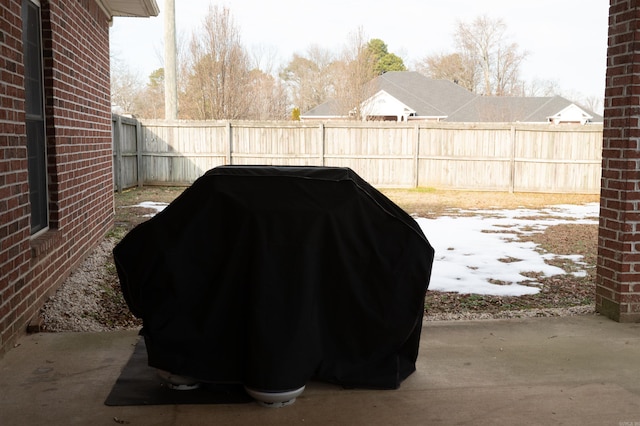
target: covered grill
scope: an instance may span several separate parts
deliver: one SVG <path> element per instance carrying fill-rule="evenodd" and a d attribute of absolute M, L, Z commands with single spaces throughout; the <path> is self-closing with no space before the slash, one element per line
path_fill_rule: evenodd
<path fill-rule="evenodd" d="M 132 312 L 142 319 L 150 366 L 203 381 L 240 383 L 257 390 L 282 391 L 300 388 L 313 379 L 351 387 L 396 388 L 415 368 L 422 323 L 425 293 L 429 283 L 434 251 L 416 222 L 400 208 L 348 168 L 223 166 L 208 171 L 162 212 L 133 229 L 114 249 L 114 256 L 124 296 Z"/>

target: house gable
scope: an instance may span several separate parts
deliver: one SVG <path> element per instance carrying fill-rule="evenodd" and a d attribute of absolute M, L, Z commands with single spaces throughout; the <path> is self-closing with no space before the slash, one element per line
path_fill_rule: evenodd
<path fill-rule="evenodd" d="M 549 121 L 555 124 L 570 123 L 578 123 L 583 125 L 587 123 L 592 121 L 594 117 L 586 112 L 581 108 L 574 104 L 571 104 L 557 113 L 547 118 Z"/>
<path fill-rule="evenodd" d="M 407 121 L 409 116 L 415 115 L 416 111 L 383 90 L 382 89 L 363 103 L 362 110 L 363 120 L 376 121 Z"/>

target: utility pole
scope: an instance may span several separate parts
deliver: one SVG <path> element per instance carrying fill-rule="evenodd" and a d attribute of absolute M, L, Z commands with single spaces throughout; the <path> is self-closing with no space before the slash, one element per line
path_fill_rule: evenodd
<path fill-rule="evenodd" d="M 177 64 L 176 41 L 175 6 L 175 0 L 165 0 L 164 37 L 165 52 L 164 65 L 165 99 L 165 120 L 173 120 L 177 119 L 178 106 L 177 105 Z"/>

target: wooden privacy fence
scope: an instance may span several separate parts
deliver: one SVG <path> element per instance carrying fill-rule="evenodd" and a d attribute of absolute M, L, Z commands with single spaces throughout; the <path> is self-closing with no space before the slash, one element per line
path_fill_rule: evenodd
<path fill-rule="evenodd" d="M 189 185 L 209 169 L 222 165 L 296 165 L 349 167 L 375 187 L 423 187 L 491 191 L 576 193 L 600 193 L 602 125 L 536 125 L 516 123 L 458 123 L 304 122 L 178 121 L 138 120 L 114 115 L 114 173 L 117 189 L 145 185 Z"/>

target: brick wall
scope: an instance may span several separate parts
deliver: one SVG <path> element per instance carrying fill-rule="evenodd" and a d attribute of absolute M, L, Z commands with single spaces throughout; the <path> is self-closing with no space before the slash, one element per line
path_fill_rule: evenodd
<path fill-rule="evenodd" d="M 640 322 L 640 98 L 640 51 L 639 47 L 640 9 L 636 1 L 624 0 L 610 0 L 610 8 L 603 141 L 603 162 L 601 192 L 601 214 L 599 228 L 596 303 L 597 310 L 613 319 L 623 322 Z"/>
<path fill-rule="evenodd" d="M 7 340 L 7 331 L 16 320 L 17 313 L 14 308 L 16 301 L 15 293 L 17 288 L 24 286 L 24 277 L 29 267 L 29 223 L 27 160 L 25 129 L 24 98 L 24 86 L 22 56 L 20 3 L 11 2 L 0 7 L 0 73 L 0 158 L 0 333 L 0 346 Z"/>
<path fill-rule="evenodd" d="M 0 5 L 0 71 L 2 79 L 0 92 L 0 356 L 21 335 L 44 301 L 101 239 L 111 226 L 113 218 L 113 192 L 109 74 L 109 28 L 106 16 L 93 0 L 70 1 L 56 0 L 42 2 L 44 64 L 50 222 L 48 231 L 33 240 L 30 235 L 28 183 L 24 104 L 24 89 L 21 32 L 21 0 L 10 0 Z"/>

